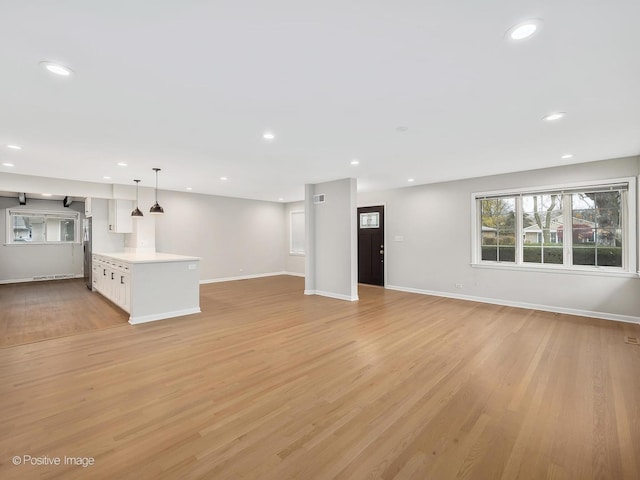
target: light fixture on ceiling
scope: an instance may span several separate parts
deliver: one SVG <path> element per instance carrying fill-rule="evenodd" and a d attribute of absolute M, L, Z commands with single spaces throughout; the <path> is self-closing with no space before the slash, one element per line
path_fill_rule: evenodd
<path fill-rule="evenodd" d="M 407 180 L 410 184 L 411 183 L 415 182 L 415 179 L 414 178 L 410 178 Z"/>
<path fill-rule="evenodd" d="M 134 217 L 143 217 L 143 213 L 142 212 L 139 208 L 139 197 L 138 193 L 139 187 L 139 182 L 142 181 L 138 179 L 134 179 L 134 182 L 136 182 L 136 206 L 134 210 L 132 211 L 131 216 Z"/>
<path fill-rule="evenodd" d="M 6 147 L 13 150 L 21 150 L 22 148 L 21 146 L 13 144 L 7 144 Z"/>
<path fill-rule="evenodd" d="M 125 162 L 119 162 L 118 161 L 117 166 L 124 167 L 128 166 L 129 165 Z"/>
<path fill-rule="evenodd" d="M 505 35 L 507 37 L 511 40 L 518 41 L 523 40 L 529 38 L 539 31 L 542 25 L 542 19 L 530 19 L 515 25 L 510 28 Z"/>
<path fill-rule="evenodd" d="M 223 181 L 227 181 L 228 179 L 228 177 L 224 176 L 220 177 L 220 180 Z"/>
<path fill-rule="evenodd" d="M 351 160 L 350 164 L 356 166 L 354 165 L 359 165 L 360 161 L 358 159 L 355 159 Z"/>
<path fill-rule="evenodd" d="M 45 197 L 50 197 L 53 195 L 49 193 L 42 193 L 41 195 Z"/>
<path fill-rule="evenodd" d="M 2 162 L 2 166 L 7 167 L 12 167 L 16 166 L 12 163 L 8 162 L 4 162 L 3 164 Z"/>
<path fill-rule="evenodd" d="M 108 180 L 112 179 L 111 178 L 110 176 L 103 176 L 103 179 Z"/>
<path fill-rule="evenodd" d="M 555 112 L 547 115 L 543 117 L 544 122 L 545 121 L 549 121 L 550 122 L 559 120 L 566 116 L 566 112 Z"/>
<path fill-rule="evenodd" d="M 73 70 L 65 66 L 58 63 L 47 61 L 43 61 L 39 64 L 49 72 L 59 76 L 68 77 L 73 74 Z"/>
<path fill-rule="evenodd" d="M 158 204 L 157 196 L 158 190 L 158 172 L 162 169 L 158 168 L 152 168 L 155 172 L 156 176 L 155 199 L 155 203 L 150 209 L 150 213 L 153 214 L 162 214 L 164 213 L 164 209 Z"/>
<path fill-rule="evenodd" d="M 263 139 L 267 140 L 268 141 L 273 141 L 275 138 L 275 134 L 272 132 L 268 131 L 263 134 Z"/>
<path fill-rule="evenodd" d="M 567 153 L 569 154 L 565 154 L 561 156 L 561 159 L 569 159 L 573 158 L 573 156 L 575 155 Z"/>
<path fill-rule="evenodd" d="M 283 197 L 279 197 L 278 200 L 279 201 L 281 202 L 285 200 L 284 199 Z"/>
<path fill-rule="evenodd" d="M 186 187 L 187 192 L 188 191 L 192 191 L 194 189 L 191 187 Z"/>

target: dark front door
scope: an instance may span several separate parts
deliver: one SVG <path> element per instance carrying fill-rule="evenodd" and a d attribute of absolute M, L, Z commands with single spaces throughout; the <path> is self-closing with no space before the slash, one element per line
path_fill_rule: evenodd
<path fill-rule="evenodd" d="M 358 281 L 361 283 L 384 286 L 384 206 L 376 206 L 374 207 L 364 207 L 358 208 Z"/>

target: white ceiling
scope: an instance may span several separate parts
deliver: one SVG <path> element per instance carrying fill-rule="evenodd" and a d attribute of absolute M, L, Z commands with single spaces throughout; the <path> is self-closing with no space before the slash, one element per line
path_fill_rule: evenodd
<path fill-rule="evenodd" d="M 302 199 L 304 184 L 355 176 L 362 191 L 404 186 L 412 176 L 417 184 L 640 154 L 640 1 L 546 0 L 525 3 L 511 0 L 363 1 L 182 1 L 116 0 L 104 1 L 4 1 L 0 7 L 0 144 L 22 144 L 21 152 L 0 148 L 0 162 L 14 162 L 14 168 L 0 166 L 0 171 L 99 182 L 130 184 L 139 177 L 147 187 L 155 183 L 151 167 L 161 167 L 160 188 L 182 190 L 189 185 L 196 192 L 278 201 Z M 543 18 L 543 29 L 532 38 L 516 44 L 505 40 L 504 33 L 513 25 L 529 18 Z M 58 61 L 75 70 L 72 78 L 54 77 L 37 65 L 42 60 Z M 541 121 L 545 113 L 567 111 L 566 119 L 553 123 Z M 278 135 L 271 144 L 261 139 L 265 129 Z M 576 156 L 567 162 L 559 157 L 569 152 Z M 361 161 L 358 167 L 349 165 L 354 157 Z"/>

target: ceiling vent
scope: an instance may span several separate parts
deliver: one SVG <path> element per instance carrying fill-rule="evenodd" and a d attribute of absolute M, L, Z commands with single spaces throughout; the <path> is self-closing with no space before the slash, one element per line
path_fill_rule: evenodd
<path fill-rule="evenodd" d="M 318 204 L 325 203 L 325 194 L 317 194 L 313 196 L 313 202 L 314 204 Z"/>

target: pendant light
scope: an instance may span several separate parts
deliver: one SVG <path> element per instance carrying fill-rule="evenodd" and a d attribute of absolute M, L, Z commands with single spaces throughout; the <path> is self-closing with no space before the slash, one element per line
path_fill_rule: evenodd
<path fill-rule="evenodd" d="M 133 181 L 136 182 L 136 206 L 134 210 L 132 211 L 131 216 L 134 217 L 141 217 L 144 215 L 143 214 L 139 208 L 139 198 L 138 194 L 139 182 L 142 180 L 136 179 Z"/>
<path fill-rule="evenodd" d="M 153 168 L 156 174 L 156 178 L 155 199 L 155 203 L 150 209 L 150 213 L 153 214 L 162 214 L 164 213 L 164 209 L 158 204 L 157 196 L 158 190 L 158 172 L 162 169 L 158 168 Z"/>

